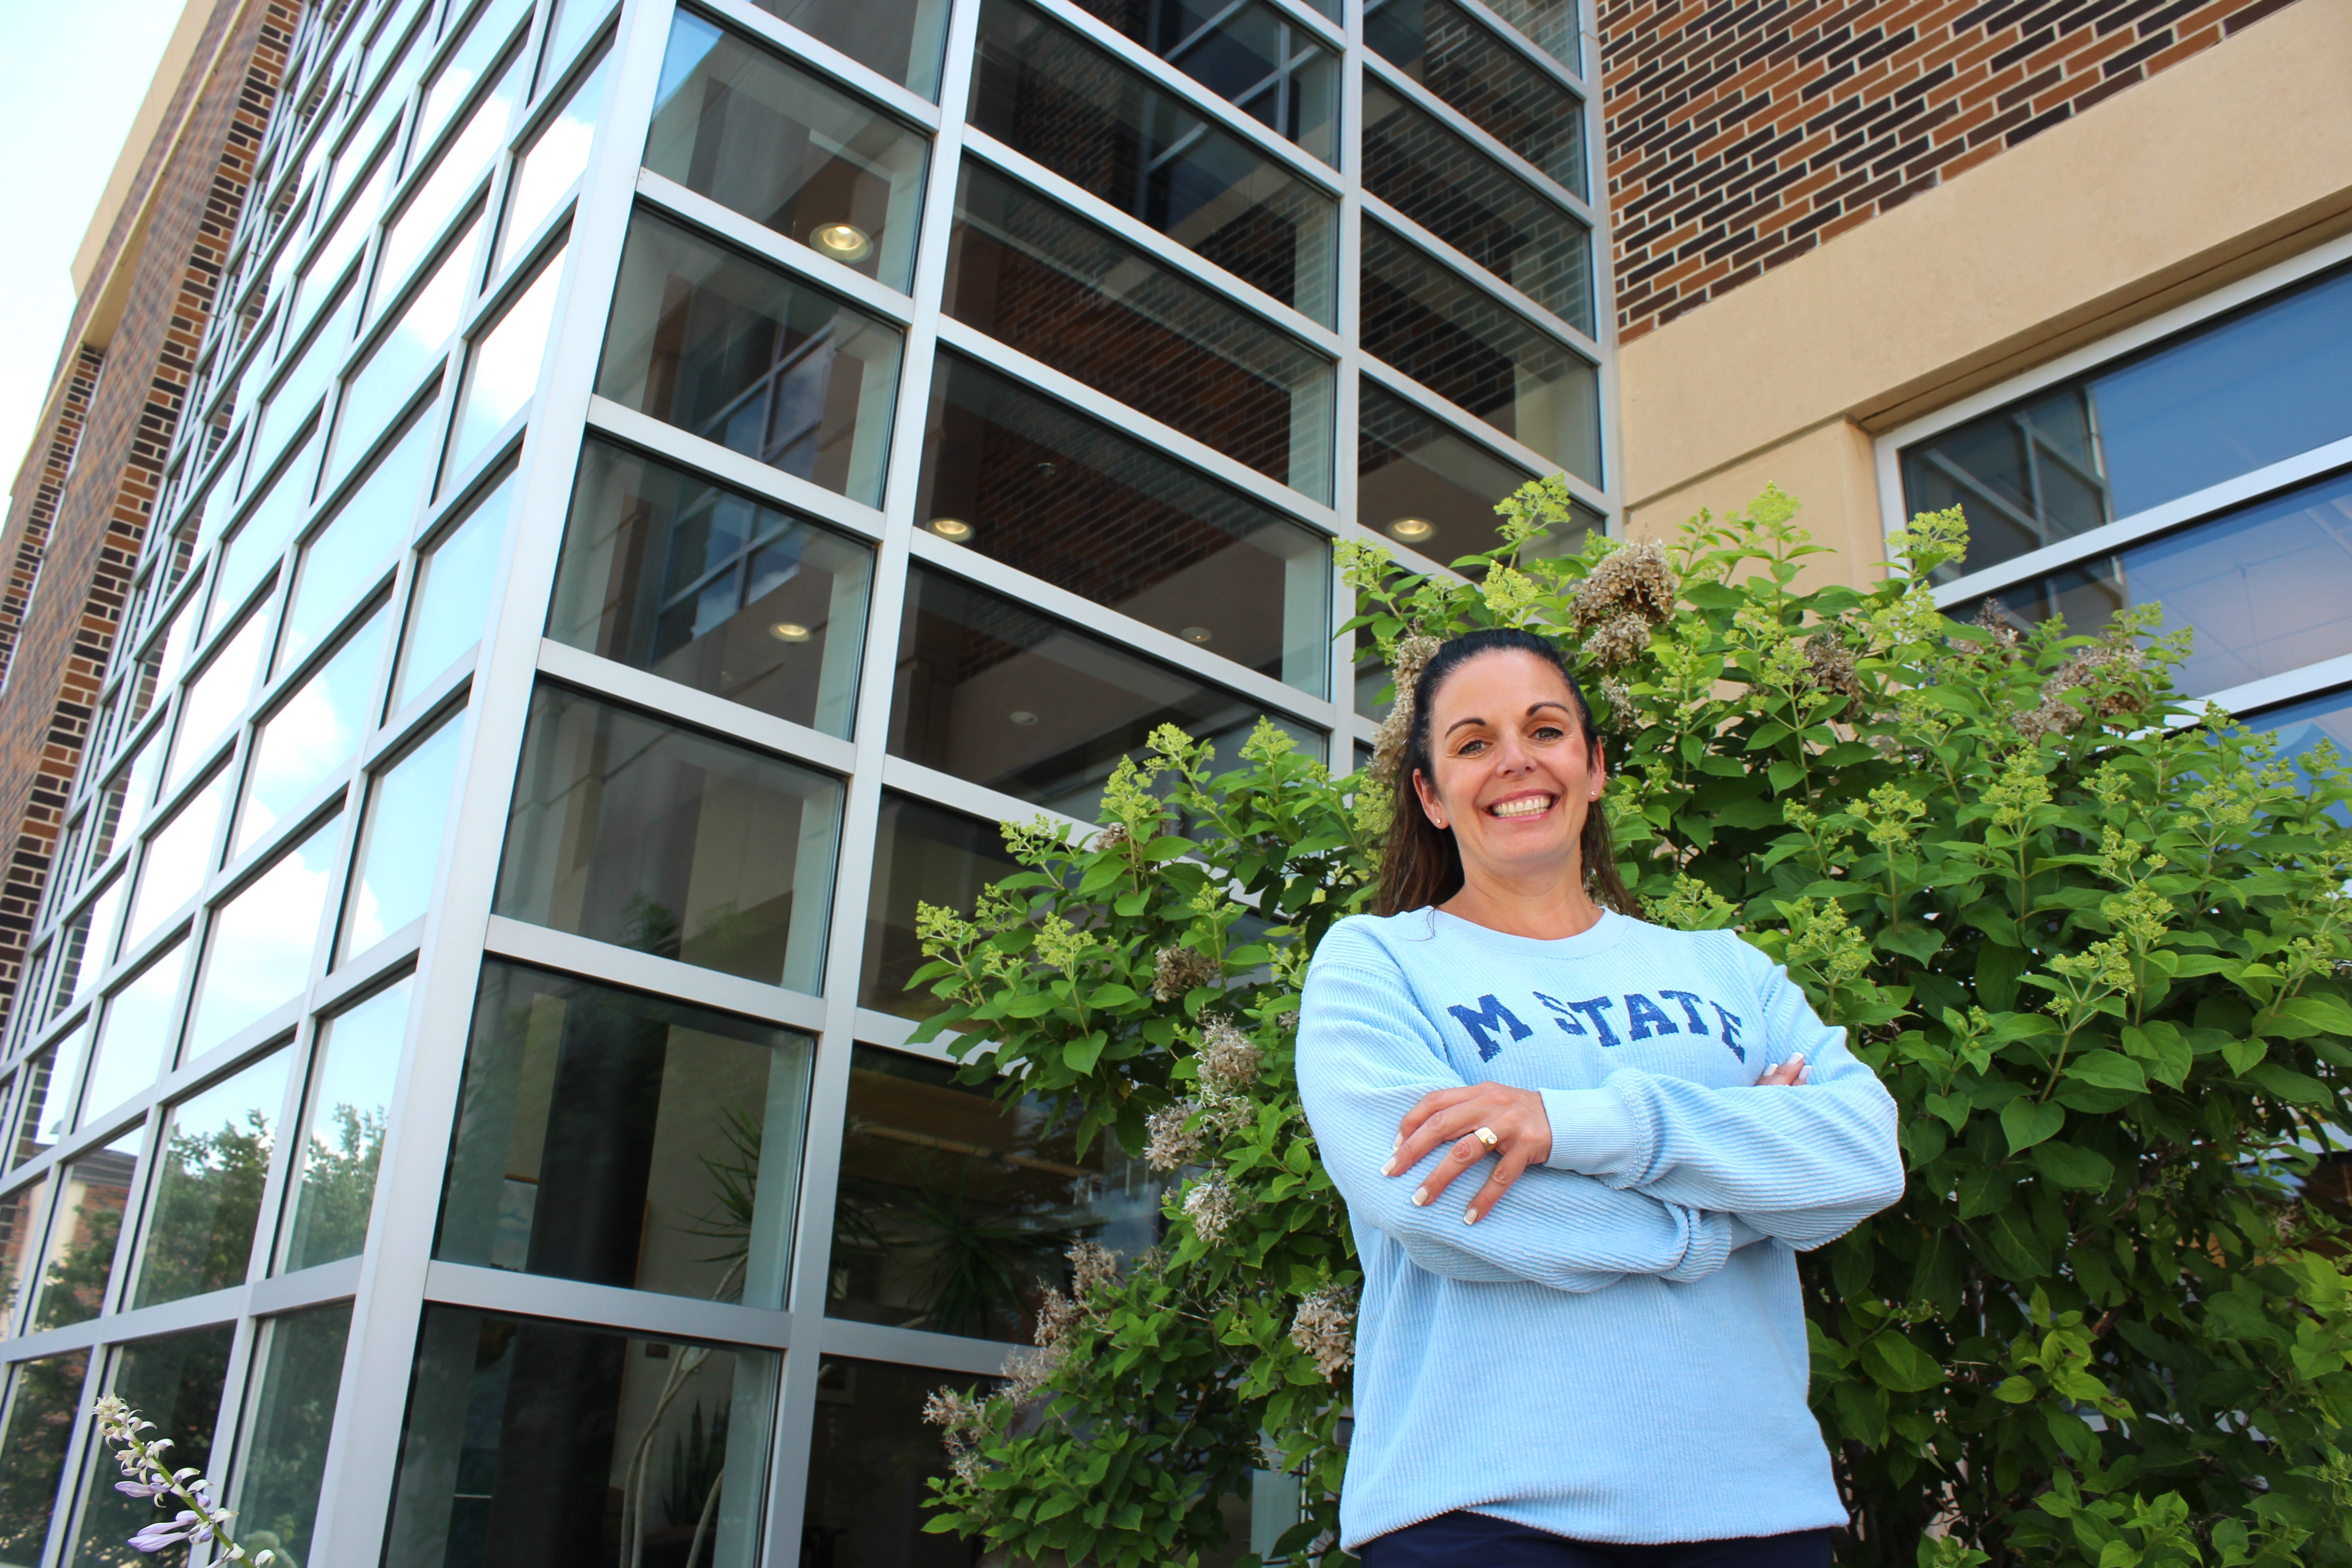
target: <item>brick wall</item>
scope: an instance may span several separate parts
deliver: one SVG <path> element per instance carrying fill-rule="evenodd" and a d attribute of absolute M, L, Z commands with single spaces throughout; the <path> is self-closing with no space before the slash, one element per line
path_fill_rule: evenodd
<path fill-rule="evenodd" d="M 2215 44 L 2290 2 L 2283 0 L 1603 0 L 1601 10 L 1609 197 L 1614 221 L 1616 303 L 1621 342 L 1638 336 Z"/>
<path fill-rule="evenodd" d="M 53 495 L 21 479 L 0 547 L 0 560 L 39 559 L 39 584 L 23 615 L 5 691 L 0 691 L 0 832 L 8 849 L 0 897 L 0 1007 L 12 1003 L 96 700 L 155 503 L 232 237 L 300 13 L 299 0 L 251 0 L 216 9 L 163 125 L 185 124 L 168 164 L 163 135 L 149 152 L 94 274 L 93 295 L 120 258 L 131 268 L 125 309 L 104 351 L 105 369 L 75 411 L 69 388 L 34 442 L 37 458 L 57 450 L 68 416 L 79 416 L 70 459 Z M 95 299 L 79 304 L 68 341 L 79 344 Z M 208 83 L 202 74 L 224 32 L 235 29 Z M 142 238 L 133 229 L 143 201 L 147 214 Z M 77 353 L 66 373 L 80 372 L 87 356 Z"/>
<path fill-rule="evenodd" d="M 103 363 L 103 354 L 86 343 L 78 346 L 64 376 L 45 442 L 37 442 L 26 467 L 38 470 L 20 523 L 14 527 L 5 590 L 0 592 L 0 689 L 5 689 L 5 679 L 35 589 L 63 489 L 70 473 L 79 441 Z"/>

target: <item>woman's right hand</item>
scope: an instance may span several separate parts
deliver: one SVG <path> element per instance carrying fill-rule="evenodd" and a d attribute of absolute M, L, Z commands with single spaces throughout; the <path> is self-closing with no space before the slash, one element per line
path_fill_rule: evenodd
<path fill-rule="evenodd" d="M 1756 1087 L 1792 1087 L 1804 1083 L 1807 1058 L 1801 1053 L 1769 1069 L 1757 1082 Z"/>

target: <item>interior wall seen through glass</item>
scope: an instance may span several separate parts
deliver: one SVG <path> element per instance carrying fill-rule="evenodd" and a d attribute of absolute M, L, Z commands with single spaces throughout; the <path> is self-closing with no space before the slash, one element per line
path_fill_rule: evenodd
<path fill-rule="evenodd" d="M 885 790 L 882 797 L 869 892 L 859 989 L 860 1005 L 902 1016 L 923 1018 L 940 1011 L 945 1005 L 927 989 L 908 989 L 909 979 L 926 962 L 917 932 L 919 905 L 929 904 L 971 914 L 983 888 L 1022 869 L 1004 848 L 999 825 L 915 798 Z"/>
<path fill-rule="evenodd" d="M 931 1369 L 826 1355 L 818 1372 L 802 1534 L 802 1561 L 832 1568 L 973 1568 L 976 1544 L 951 1534 L 926 1533 L 929 1480 L 949 1477 L 949 1460 L 936 1427 L 921 1418 L 929 1394 L 941 1386 L 959 1387 L 974 1397 L 987 1394 L 997 1379 L 963 1379 Z"/>
<path fill-rule="evenodd" d="M 935 98 L 950 8 L 949 0 L 753 0 L 759 7 L 854 60 L 927 98 Z"/>
<path fill-rule="evenodd" d="M 1235 106 L 1329 165 L 1339 164 L 1339 58 L 1310 31 L 1262 0 L 1079 0 L 1086 9 Z M 1317 7 L 1338 19 L 1326 0 Z"/>
<path fill-rule="evenodd" d="M 1582 100 L 1516 47 L 1449 0 L 1371 0 L 1365 12 L 1364 37 L 1370 49 L 1574 195 L 1588 197 Z"/>

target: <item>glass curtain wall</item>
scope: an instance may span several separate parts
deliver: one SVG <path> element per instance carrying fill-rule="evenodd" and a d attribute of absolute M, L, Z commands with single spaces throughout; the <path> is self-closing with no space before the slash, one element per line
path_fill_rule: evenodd
<path fill-rule="evenodd" d="M 248 1534 L 291 1563 L 965 1565 L 971 1548 L 923 1531 L 927 1390 L 987 1383 L 1083 1237 L 1131 1254 L 1161 1233 L 1160 1179 L 1024 1101 L 957 1082 L 939 1047 L 914 1047 L 917 902 L 964 905 L 1008 868 L 999 821 L 1088 820 L 1107 773 L 1167 721 L 1230 748 L 1266 721 L 1344 771 L 1368 740 L 1331 546 L 1370 538 L 1432 571 L 1490 543 L 1493 503 L 1526 479 L 1563 469 L 1591 527 L 1616 512 L 1605 384 L 1605 232 L 1586 199 L 1595 111 L 1572 0 L 328 0 L 304 13 L 115 645 L 0 1060 L 0 1559 L 26 1564 L 128 1562 L 131 1518 L 81 1412 L 103 1391 L 130 1397 L 224 1485 Z M 1225 1556 L 1268 1545 L 1293 1492 L 1264 1474 Z"/>

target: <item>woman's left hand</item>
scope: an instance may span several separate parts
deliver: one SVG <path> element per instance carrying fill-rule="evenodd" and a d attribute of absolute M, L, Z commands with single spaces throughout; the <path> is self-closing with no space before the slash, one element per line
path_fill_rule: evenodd
<path fill-rule="evenodd" d="M 1391 1176 L 1411 1169 L 1428 1154 L 1449 1142 L 1454 1145 L 1412 1195 L 1415 1205 L 1433 1203 L 1453 1180 L 1491 1152 L 1497 1156 L 1495 1169 L 1465 1211 L 1465 1224 L 1474 1224 L 1487 1214 L 1525 1167 L 1541 1163 L 1550 1155 L 1552 1133 L 1541 1097 L 1538 1092 L 1489 1081 L 1474 1086 L 1433 1091 L 1423 1098 L 1402 1121 L 1397 1149 L 1382 1173 Z M 1492 1148 L 1475 1133 L 1482 1128 L 1495 1136 Z"/>

